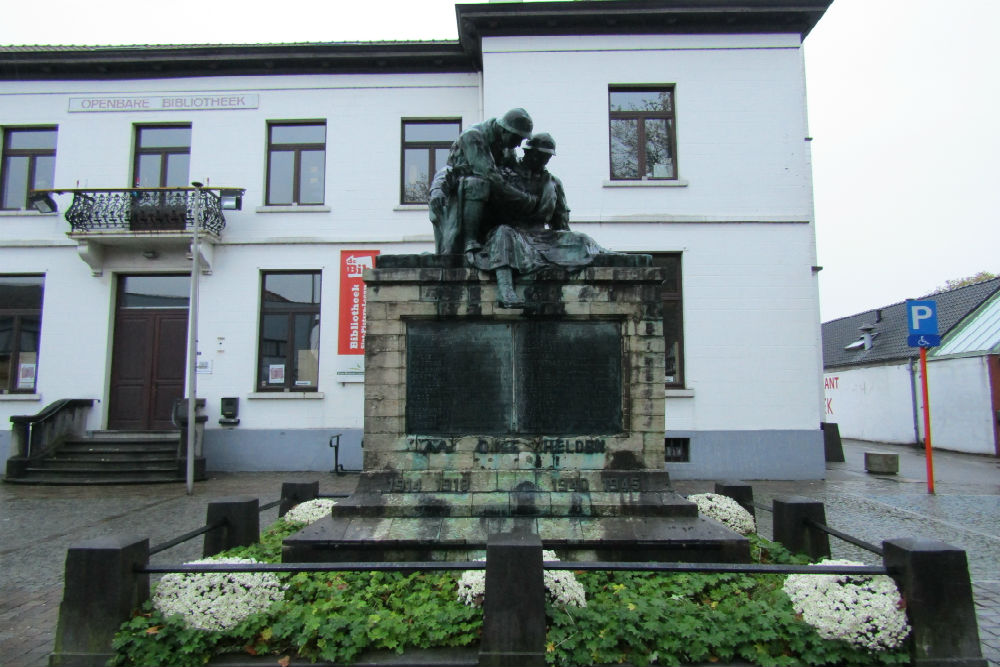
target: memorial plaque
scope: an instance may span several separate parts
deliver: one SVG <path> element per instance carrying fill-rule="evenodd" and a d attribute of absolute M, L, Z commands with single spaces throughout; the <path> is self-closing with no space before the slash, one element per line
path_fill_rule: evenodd
<path fill-rule="evenodd" d="M 510 324 L 499 322 L 414 321 L 407 324 L 406 421 L 408 433 L 425 435 L 504 434 L 509 432 L 512 419 L 512 378 L 513 368 Z"/>
<path fill-rule="evenodd" d="M 515 385 L 517 432 L 524 433 L 559 435 L 618 433 L 622 431 L 622 354 L 621 325 L 617 322 L 530 321 L 521 323 L 515 329 L 514 357 L 516 361 Z"/>
<path fill-rule="evenodd" d="M 423 435 L 539 435 L 609 434 L 622 432 L 622 354 L 621 323 L 606 321 L 533 321 L 505 322 L 413 321 L 407 325 L 406 432 Z"/>

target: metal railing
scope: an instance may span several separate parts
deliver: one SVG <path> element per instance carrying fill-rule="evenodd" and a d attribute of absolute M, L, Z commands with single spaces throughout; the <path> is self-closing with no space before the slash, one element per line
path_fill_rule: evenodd
<path fill-rule="evenodd" d="M 12 440 L 11 455 L 27 459 L 38 456 L 67 438 L 82 432 L 86 413 L 94 404 L 94 399 L 60 399 L 50 404 L 35 415 L 17 415 L 9 417 L 12 427 Z"/>
<path fill-rule="evenodd" d="M 115 231 L 137 233 L 166 232 L 180 232 L 191 229 L 195 224 L 196 205 L 200 197 L 201 213 L 200 231 L 216 235 L 220 234 L 226 223 L 222 210 L 239 208 L 245 190 L 237 188 L 205 188 L 178 187 L 174 188 L 133 188 L 119 189 L 103 188 L 35 190 L 28 194 L 32 208 L 49 212 L 57 209 L 52 195 L 73 194 L 73 199 L 64 216 L 69 223 L 73 232 Z"/>
<path fill-rule="evenodd" d="M 943 659 L 956 659 L 974 667 L 984 667 L 965 553 L 940 542 L 904 538 L 886 541 L 881 566 L 716 563 L 571 561 L 542 561 L 542 543 L 537 535 L 489 535 L 486 561 L 327 562 L 234 564 L 218 563 L 151 565 L 148 556 L 205 533 L 208 556 L 210 532 L 218 529 L 230 535 L 213 543 L 211 554 L 258 539 L 257 519 L 261 510 L 318 497 L 342 497 L 347 494 L 318 495 L 318 483 L 285 483 L 280 499 L 260 506 L 258 499 L 248 496 L 223 499 L 209 505 L 207 525 L 149 549 L 147 539 L 114 537 L 75 547 L 67 555 L 67 573 L 85 562 L 98 580 L 117 583 L 103 586 L 96 592 L 87 581 L 67 576 L 54 656 L 93 657 L 92 665 L 105 664 L 107 653 L 92 653 L 94 646 L 108 646 L 120 623 L 129 617 L 126 611 L 149 597 L 148 575 L 214 573 L 428 572 L 486 570 L 487 585 L 499 585 L 501 590 L 518 590 L 542 585 L 540 573 L 530 574 L 538 561 L 548 570 L 773 575 L 890 575 L 896 580 L 906 603 L 913 636 L 910 646 L 912 664 L 930 664 Z M 529 595 L 507 603 L 502 596 L 487 597 L 486 604 L 505 606 L 502 614 L 484 611 L 480 658 L 497 652 L 517 656 L 524 646 L 538 638 L 523 622 L 520 633 L 511 633 L 503 621 L 509 613 L 544 624 L 544 595 Z M 826 526 L 823 520 L 802 518 L 813 502 L 805 498 L 781 499 L 780 520 L 788 524 L 783 533 L 818 531 L 870 548 L 863 541 Z M 211 506 L 230 505 L 230 513 L 220 520 Z M 95 607 L 105 610 L 100 627 L 92 625 Z M 531 646 L 531 650 L 544 657 L 544 646 Z M 779 518 L 779 499 L 771 510 Z M 524 567 L 511 567 L 512 559 Z"/>

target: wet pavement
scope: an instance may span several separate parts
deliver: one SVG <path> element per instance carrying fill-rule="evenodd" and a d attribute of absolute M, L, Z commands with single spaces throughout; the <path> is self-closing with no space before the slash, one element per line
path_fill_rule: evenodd
<path fill-rule="evenodd" d="M 278 499 L 282 482 L 320 480 L 321 493 L 350 492 L 356 481 L 356 475 L 285 473 L 212 473 L 208 481 L 196 483 L 193 495 L 187 496 L 184 485 L 155 485 L 87 487 L 43 487 L 0 484 L 0 663 L 12 667 L 43 667 L 51 650 L 61 595 L 65 550 L 83 540 L 110 534 L 146 535 L 154 545 L 203 525 L 208 500 L 235 495 L 252 495 L 263 504 Z M 844 441 L 845 462 L 827 464 L 827 480 L 795 482 L 752 481 L 757 504 L 769 507 L 774 496 L 801 495 L 825 502 L 828 525 L 873 544 L 896 537 L 924 537 L 944 541 L 967 551 L 984 654 L 993 667 L 1000 667 L 1000 458 L 935 451 L 935 495 L 927 494 L 925 460 L 921 451 L 911 447 Z M 863 454 L 866 450 L 900 454 L 899 475 L 871 475 L 864 472 Z M 172 564 L 201 557 L 200 537 L 152 556 L 152 564 Z M 831 537 L 832 555 L 880 565 L 880 557 Z M 713 482 L 677 481 L 676 490 L 682 494 L 711 491 Z M 769 512 L 758 510 L 761 534 L 771 536 Z M 261 513 L 262 527 L 276 519 L 276 508 Z"/>

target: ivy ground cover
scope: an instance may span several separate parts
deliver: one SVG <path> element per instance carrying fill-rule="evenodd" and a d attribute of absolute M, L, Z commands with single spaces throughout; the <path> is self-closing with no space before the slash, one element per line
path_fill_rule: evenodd
<path fill-rule="evenodd" d="M 234 615 L 227 604 L 245 605 L 238 596 L 228 598 L 227 586 L 239 589 L 244 585 L 233 582 L 199 594 L 217 597 L 211 605 L 196 599 L 189 604 L 200 613 L 219 616 L 225 629 L 203 617 L 195 623 L 176 606 L 157 608 L 151 600 L 122 626 L 115 639 L 113 665 L 201 665 L 229 652 L 272 657 L 272 665 L 304 660 L 350 663 L 367 650 L 476 646 L 482 626 L 481 608 L 464 603 L 459 597 L 461 573 L 355 573 L 341 572 L 277 575 L 284 594 L 262 611 Z M 636 665 L 744 661 L 768 667 L 807 665 L 885 665 L 909 662 L 905 647 L 872 650 L 841 639 L 826 639 L 797 612 L 783 586 L 786 578 L 780 575 L 611 573 L 577 572 L 575 576 L 585 595 L 585 605 L 561 604 L 557 595 L 548 601 L 547 658 L 549 665 L 575 666 L 629 663 Z M 270 527 L 257 545 L 226 551 L 219 558 L 280 562 L 281 541 L 306 524 L 282 519 Z M 757 562 L 805 563 L 779 546 L 750 534 Z"/>

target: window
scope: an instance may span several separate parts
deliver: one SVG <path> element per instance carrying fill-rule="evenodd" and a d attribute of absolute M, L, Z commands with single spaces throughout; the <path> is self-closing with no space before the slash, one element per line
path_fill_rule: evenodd
<path fill-rule="evenodd" d="M 610 86 L 609 91 L 610 157 L 611 180 L 677 179 L 674 92 L 673 86 Z"/>
<path fill-rule="evenodd" d="M 263 391 L 315 391 L 318 386 L 318 372 L 321 274 L 317 271 L 296 273 L 282 272 L 264 272 L 262 276 L 258 388 Z"/>
<path fill-rule="evenodd" d="M 56 128 L 10 128 L 3 131 L 2 163 L 0 161 L 0 209 L 13 210 L 28 209 L 28 191 L 35 189 L 50 189 L 54 187 L 54 177 L 56 138 L 57 132 Z"/>
<path fill-rule="evenodd" d="M 191 139 L 191 125 L 176 125 L 174 126 L 136 126 L 135 150 L 133 170 L 133 187 L 140 188 L 168 187 L 173 188 L 189 186 L 189 170 Z"/>
<path fill-rule="evenodd" d="M 402 122 L 402 159 L 401 204 L 422 204 L 428 202 L 430 185 L 436 172 L 446 165 L 450 147 L 462 131 L 460 119 L 442 120 L 404 120 Z"/>
<path fill-rule="evenodd" d="M 40 276 L 0 276 L 0 393 L 34 393 L 36 385 L 44 277 Z"/>
<path fill-rule="evenodd" d="M 662 292 L 663 308 L 663 328 L 665 343 L 665 384 L 671 387 L 684 387 L 683 360 L 683 322 L 681 268 L 681 253 L 651 253 L 653 257 L 653 265 L 667 270 Z"/>
<path fill-rule="evenodd" d="M 685 438 L 665 437 L 664 441 L 665 457 L 665 462 L 690 462 L 690 438 Z"/>
<path fill-rule="evenodd" d="M 299 122 L 295 123 L 268 123 L 268 152 L 266 205 L 319 205 L 324 204 L 326 127 L 325 122 Z"/>

